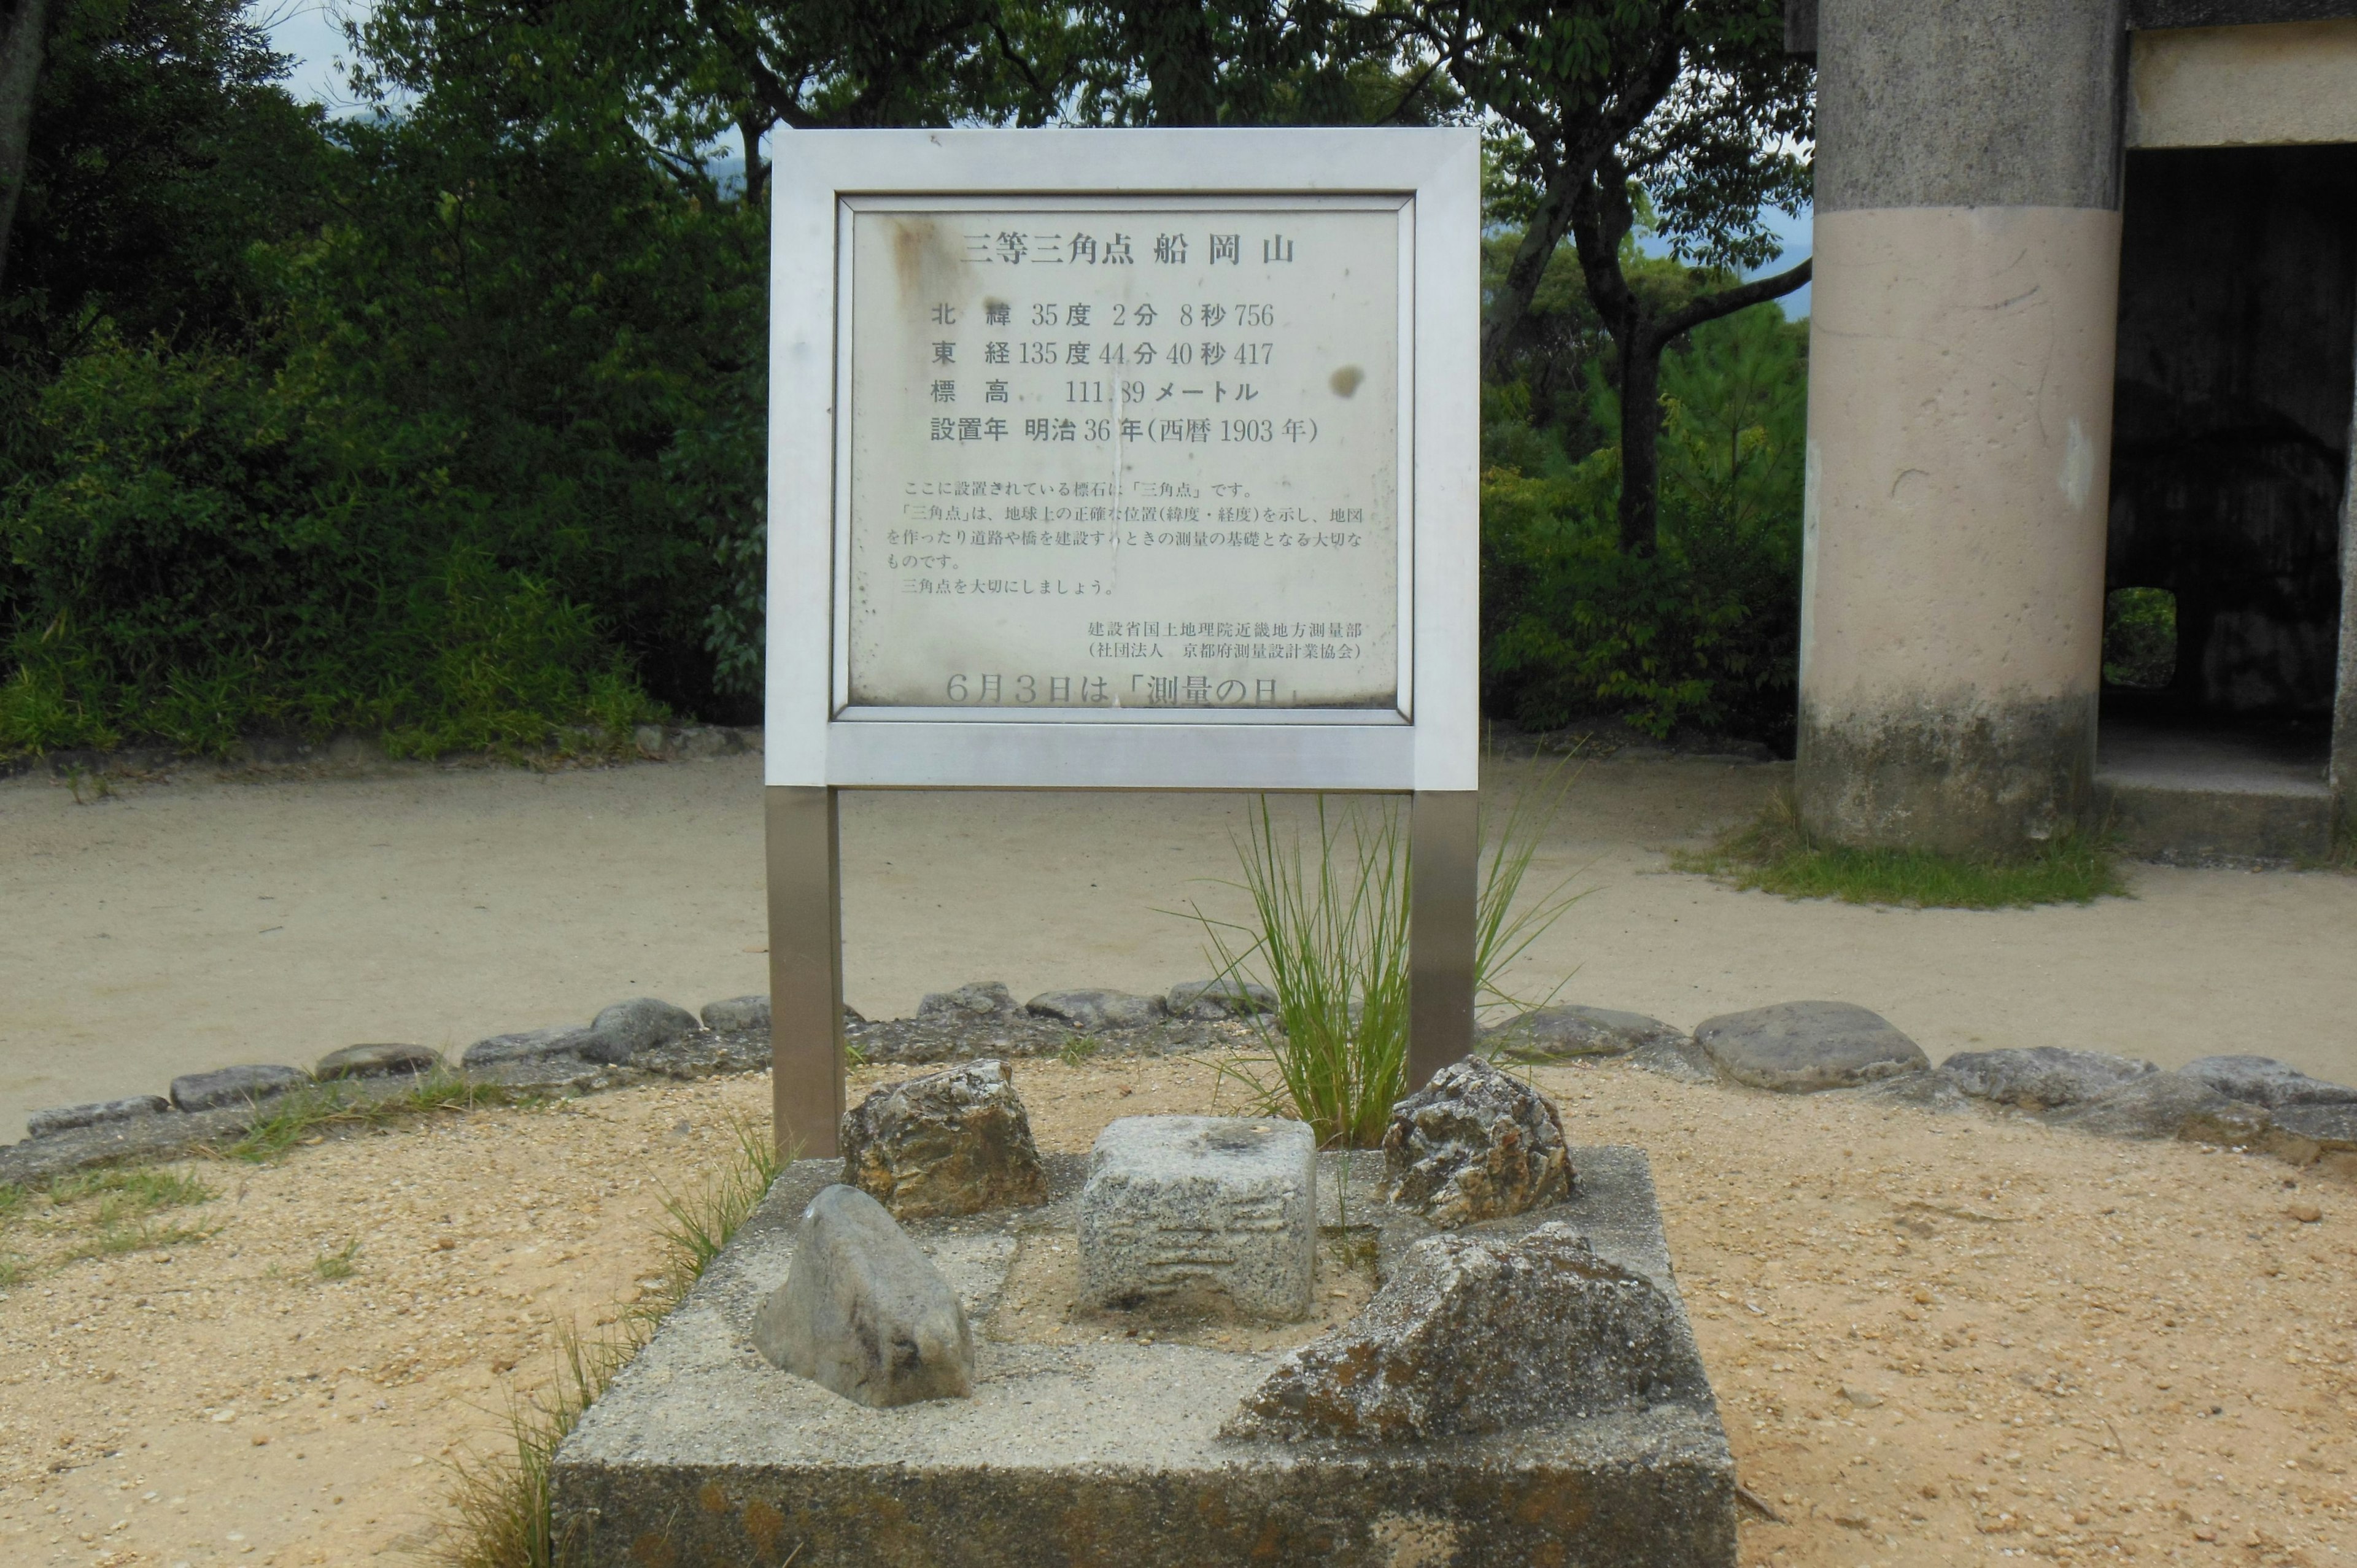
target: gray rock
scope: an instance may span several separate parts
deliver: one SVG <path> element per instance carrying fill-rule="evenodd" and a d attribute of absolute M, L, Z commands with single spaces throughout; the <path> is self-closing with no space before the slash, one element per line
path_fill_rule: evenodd
<path fill-rule="evenodd" d="M 974 1375 L 974 1337 L 957 1294 L 888 1212 L 868 1195 L 837 1184 L 821 1190 L 802 1215 L 786 1281 L 762 1303 L 752 1324 L 755 1347 L 773 1364 L 866 1406 L 882 1408 L 936 1399 L 970 1397 Z"/>
<path fill-rule="evenodd" d="M 441 1055 L 428 1048 L 406 1044 L 370 1044 L 344 1047 L 323 1057 L 315 1068 L 313 1076 L 322 1081 L 345 1079 L 431 1072 L 442 1065 Z"/>
<path fill-rule="evenodd" d="M 307 1075 L 290 1067 L 273 1065 L 244 1065 L 176 1078 L 170 1084 L 170 1101 L 182 1112 L 195 1112 L 248 1103 L 278 1095 L 310 1081 Z"/>
<path fill-rule="evenodd" d="M 1847 1003 L 1803 1000 L 1717 1016 L 1699 1026 L 1694 1035 L 1721 1075 L 1738 1083 L 1779 1092 L 1809 1092 L 1858 1085 L 1931 1066 L 1917 1044 L 1874 1012 Z"/>
<path fill-rule="evenodd" d="M 589 1028 L 589 1041 L 577 1052 L 588 1060 L 626 1065 L 637 1052 L 671 1044 L 699 1028 L 697 1017 L 683 1009 L 652 997 L 636 997 L 608 1006 L 597 1013 Z"/>
<path fill-rule="evenodd" d="M 2201 1058 L 2178 1069 L 2179 1075 L 2201 1083 L 2228 1097 L 2274 1109 L 2289 1106 L 2357 1103 L 2357 1090 L 2310 1077 L 2274 1058 L 2250 1055 L 2224 1055 Z"/>
<path fill-rule="evenodd" d="M 1716 1083 L 1718 1075 L 1709 1055 L 1701 1045 L 1688 1036 L 1674 1041 L 1658 1042 L 1641 1047 L 1622 1059 L 1630 1065 L 1685 1083 Z"/>
<path fill-rule="evenodd" d="M 462 1068 L 470 1071 L 496 1066 L 563 1057 L 582 1059 L 592 1043 L 591 1031 L 584 1026 L 567 1025 L 491 1036 L 471 1044 L 462 1055 Z"/>
<path fill-rule="evenodd" d="M 1533 1088 L 1480 1058 L 1469 1057 L 1440 1069 L 1424 1088 L 1396 1102 L 1383 1141 L 1386 1201 L 1417 1210 L 1443 1229 L 1517 1214 L 1568 1196 L 1572 1179 L 1559 1119 L 1554 1106 Z"/>
<path fill-rule="evenodd" d="M 2109 1093 L 2051 1116 L 2050 1122 L 2102 1135 L 2145 1140 L 2175 1138 L 2228 1145 L 2255 1145 L 2266 1138 L 2272 1120 L 2265 1107 L 2232 1099 L 2201 1083 L 2176 1073 L 2161 1072 L 2130 1081 Z"/>
<path fill-rule="evenodd" d="M 2341 1154 L 2357 1151 L 2357 1104 L 2291 1104 L 2274 1111 L 2271 1114 L 2275 1129 L 2314 1144 L 2318 1154 Z"/>
<path fill-rule="evenodd" d="M 771 1001 L 766 993 L 713 1002 L 702 1010 L 701 1017 L 704 1026 L 718 1034 L 768 1034 L 771 1022 Z"/>
<path fill-rule="evenodd" d="M 43 1110 L 31 1113 L 27 1122 L 27 1137 L 38 1139 L 104 1123 L 123 1122 L 166 1112 L 172 1109 L 170 1102 L 162 1096 L 140 1095 L 123 1099 Z"/>
<path fill-rule="evenodd" d="M 1272 1014 L 1278 1010 L 1277 993 L 1266 985 L 1232 979 L 1184 982 L 1171 987 L 1163 998 L 1163 1009 L 1173 1018 L 1210 1020 Z"/>
<path fill-rule="evenodd" d="M 1103 989 L 1053 991 L 1031 998 L 1025 1009 L 1029 1015 L 1059 1021 L 1084 1034 L 1117 1027 L 1131 1028 L 1151 1026 L 1162 1014 L 1162 999 Z"/>
<path fill-rule="evenodd" d="M 990 1017 L 1018 1014 L 1021 1010 L 1003 982 L 973 982 L 948 992 L 925 994 L 920 1001 L 917 1015 L 921 1018 L 942 1016 L 958 1017 Z"/>
<path fill-rule="evenodd" d="M 1953 1053 L 1938 1070 L 1967 1096 L 2034 1111 L 2060 1109 L 2098 1099 L 2126 1083 L 2159 1071 L 2155 1064 L 2108 1054 L 2051 1047 Z"/>
<path fill-rule="evenodd" d="M 1308 1314 L 1313 1302 L 1316 1241 L 1316 1143 L 1306 1123 L 1275 1119 L 1145 1116 L 1116 1119 L 1101 1133 L 1092 1147 L 1080 1206 L 1079 1241 L 1082 1299 L 1093 1307 L 1170 1314 L 1212 1313 L 1297 1322 Z"/>
<path fill-rule="evenodd" d="M 1222 1428 L 1223 1436 L 1293 1439 L 1335 1438 L 1394 1443 L 1502 1432 L 1574 1415 L 1645 1407 L 1680 1394 L 1680 1326 L 1674 1305 L 1645 1278 L 1596 1254 L 1586 1238 L 1555 1221 L 1512 1240 L 1490 1234 L 1436 1235 L 1418 1241 L 1358 1317 L 1289 1354 Z"/>
<path fill-rule="evenodd" d="M 1581 1005 L 1543 1007 L 1482 1030 L 1483 1050 L 1515 1060 L 1540 1061 L 1587 1056 L 1622 1056 L 1648 1047 L 1674 1047 L 1688 1040 L 1684 1031 L 1643 1015 Z"/>
<path fill-rule="evenodd" d="M 1023 1104 L 1013 1088 L 1011 1069 L 1005 1060 L 985 1058 L 878 1089 L 843 1116 L 841 1139 L 845 1182 L 877 1198 L 900 1219 L 956 1215 L 1043 1201 L 1047 1186 Z"/>

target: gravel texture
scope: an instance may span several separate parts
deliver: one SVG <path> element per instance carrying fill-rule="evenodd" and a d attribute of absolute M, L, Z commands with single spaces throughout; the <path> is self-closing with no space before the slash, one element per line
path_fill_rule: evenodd
<path fill-rule="evenodd" d="M 1742 1562 L 1815 1568 L 2006 1561 L 2327 1564 L 2357 1559 L 2357 1378 L 2352 1378 L 2357 1188 L 2262 1156 L 2104 1139 L 2025 1121 L 1935 1114 L 1849 1092 L 1802 1098 L 1678 1082 L 1609 1062 L 1539 1069 L 1573 1143 L 1632 1142 L 1649 1150 L 1674 1261 L 1746 1487 L 1788 1522 L 1745 1517 Z M 505 1391 L 545 1380 L 555 1319 L 591 1328 L 652 1276 L 661 1193 L 689 1188 L 726 1162 L 728 1113 L 766 1114 L 767 1079 L 748 1075 L 638 1086 L 552 1109 L 493 1109 L 301 1149 L 276 1165 L 187 1165 L 221 1196 L 156 1219 L 214 1230 L 209 1240 L 65 1262 L 59 1255 L 95 1235 L 91 1203 L 8 1215 L 0 1250 L 27 1259 L 26 1277 L 0 1294 L 0 1560 L 11 1564 L 347 1563 L 431 1548 L 449 1489 L 443 1459 L 496 1449 Z M 1022 1062 L 1016 1077 L 1041 1149 L 1076 1155 L 1117 1114 L 1238 1112 L 1235 1087 L 1191 1058 Z M 313 1264 L 357 1240 L 350 1279 L 321 1280 Z M 856 1072 L 855 1098 L 906 1069 Z"/>

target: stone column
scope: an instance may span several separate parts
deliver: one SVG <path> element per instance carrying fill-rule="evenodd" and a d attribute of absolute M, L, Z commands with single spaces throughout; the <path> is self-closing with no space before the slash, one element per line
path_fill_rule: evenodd
<path fill-rule="evenodd" d="M 2126 35 L 2120 0 L 1822 0 L 1798 770 L 1801 811 L 1810 828 L 1838 843 L 1999 852 L 2021 848 L 2082 820 L 2090 806 L 2100 657 L 2119 225 L 2121 88 Z"/>

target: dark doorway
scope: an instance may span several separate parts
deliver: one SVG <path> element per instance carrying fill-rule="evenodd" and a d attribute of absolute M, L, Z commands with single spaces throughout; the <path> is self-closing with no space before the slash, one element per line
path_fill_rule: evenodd
<path fill-rule="evenodd" d="M 2119 635 L 2121 605 L 2158 605 L 2121 590 L 2163 590 L 2173 601 L 2174 660 L 2126 660 L 2107 645 L 2102 736 L 2107 769 L 2141 759 L 2266 758 L 2268 776 L 2323 790 L 2338 659 L 2342 521 L 2353 389 L 2357 389 L 2357 146 L 2141 150 L 2127 155 L 2107 559 L 2108 644 Z M 2129 669 L 2168 671 L 2164 681 L 2120 679 Z"/>

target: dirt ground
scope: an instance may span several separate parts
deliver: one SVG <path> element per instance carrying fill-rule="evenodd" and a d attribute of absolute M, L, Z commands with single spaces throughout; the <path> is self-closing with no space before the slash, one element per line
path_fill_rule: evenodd
<path fill-rule="evenodd" d="M 1614 1065 L 1542 1070 L 1574 1143 L 1633 1142 L 1651 1153 L 1673 1252 L 1745 1484 L 1787 1521 L 1744 1519 L 1742 1562 L 1790 1568 L 2045 1560 L 2325 1564 L 2357 1556 L 2357 1381 L 2352 1381 L 2357 1188 L 2311 1182 L 2273 1161 L 2176 1144 L 2125 1144 L 2022 1122 L 1684 1085 Z M 79 1236 L 37 1209 L 11 1220 L 5 1246 L 36 1261 L 0 1301 L 0 1556 L 10 1564 L 339 1563 L 413 1559 L 436 1543 L 453 1456 L 494 1446 L 506 1389 L 547 1375 L 554 1321 L 608 1322 L 654 1267 L 658 1199 L 725 1163 L 731 1116 L 763 1113 L 768 1083 L 759 1077 L 627 1091 L 547 1109 L 475 1112 L 299 1150 L 276 1165 L 184 1165 L 221 1195 L 167 1216 L 210 1240 L 59 1264 Z M 1017 1077 L 1042 1147 L 1080 1152 L 1114 1115 L 1238 1108 L 1208 1063 L 1176 1059 L 1022 1064 Z M 350 1278 L 323 1280 L 317 1263 L 354 1245 Z"/>
<path fill-rule="evenodd" d="M 174 1075 L 246 1060 L 305 1065 L 347 1043 L 401 1040 L 455 1049 L 493 1033 L 577 1020 L 626 994 L 653 993 L 691 1007 L 766 986 L 759 757 L 550 773 L 405 767 L 303 779 L 126 783 L 90 804 L 45 777 L 0 781 L 0 1139 L 33 1108 L 163 1090 Z M 2058 1044 L 2145 1056 L 2169 1067 L 2212 1051 L 2260 1050 L 2326 1077 L 2357 1083 L 2357 978 L 2333 932 L 2357 929 L 2357 876 L 2133 866 L 2133 896 L 2079 909 L 1885 911 L 1738 893 L 1666 868 L 1666 852 L 1749 815 L 1787 775 L 1783 767 L 1626 756 L 1586 769 L 1548 837 L 1535 876 L 1591 890 L 1512 977 L 1533 996 L 1568 978 L 1565 998 L 1651 1013 L 1685 1027 L 1726 1010 L 1810 996 L 1850 1000 L 1883 1012 L 1938 1058 L 1963 1047 Z M 849 795 L 845 810 L 845 975 L 850 1001 L 874 1017 L 907 1015 L 923 992 L 981 977 L 1005 980 L 1019 996 L 1080 983 L 1152 991 L 1205 972 L 1200 930 L 1167 912 L 1200 897 L 1212 913 L 1232 908 L 1231 846 L 1249 802 L 1235 796 L 873 792 Z"/>

